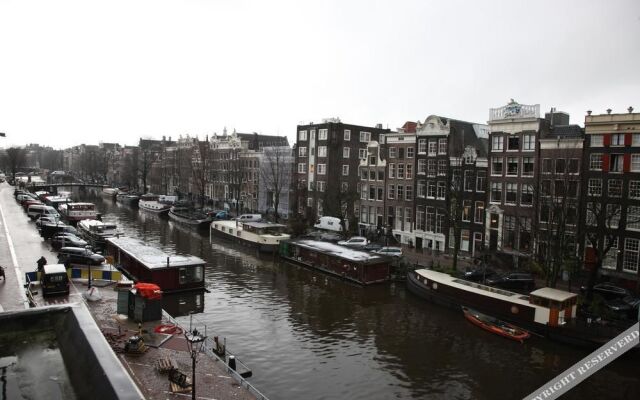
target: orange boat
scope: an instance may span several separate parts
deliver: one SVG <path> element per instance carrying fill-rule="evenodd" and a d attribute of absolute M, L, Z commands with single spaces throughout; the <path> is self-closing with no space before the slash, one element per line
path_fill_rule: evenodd
<path fill-rule="evenodd" d="M 529 332 L 510 324 L 466 307 L 462 307 L 465 318 L 477 326 L 488 331 L 519 342 L 523 343 L 524 340 L 530 337 Z"/>

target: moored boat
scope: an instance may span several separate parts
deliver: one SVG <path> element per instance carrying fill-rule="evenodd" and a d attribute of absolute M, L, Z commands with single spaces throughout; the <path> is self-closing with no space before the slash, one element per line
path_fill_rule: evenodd
<path fill-rule="evenodd" d="M 106 222 L 95 220 L 83 220 L 78 222 L 77 228 L 81 236 L 86 239 L 89 244 L 94 247 L 104 247 L 106 239 L 110 237 L 117 237 L 123 234 L 118 230 L 116 224 L 111 222 Z"/>
<path fill-rule="evenodd" d="M 62 218 L 71 223 L 75 223 L 82 220 L 87 219 L 98 219 L 98 212 L 95 207 L 94 203 L 80 202 L 70 202 L 68 203 L 63 203 L 58 206 L 58 211 L 62 217 Z"/>
<path fill-rule="evenodd" d="M 194 209 L 188 206 L 179 205 L 175 205 L 170 208 L 169 213 L 169 217 L 173 220 L 180 223 L 194 227 L 201 227 L 206 226 L 212 221 L 212 217 L 200 211 Z"/>
<path fill-rule="evenodd" d="M 465 318 L 475 325 L 492 333 L 523 343 L 524 340 L 530 337 L 530 335 L 527 331 L 505 322 L 484 314 L 472 309 L 463 306 L 462 308 Z"/>
<path fill-rule="evenodd" d="M 150 212 L 155 213 L 161 214 L 169 212 L 170 209 L 176 200 L 176 196 L 155 195 L 151 194 L 142 195 L 138 204 L 139 209 Z"/>
<path fill-rule="evenodd" d="M 106 187 L 102 190 L 101 194 L 103 197 L 113 199 L 111 200 L 115 199 L 116 195 L 118 194 L 119 190 L 118 188 L 114 188 Z"/>
<path fill-rule="evenodd" d="M 106 254 L 111 257 L 115 265 L 136 281 L 141 282 L 153 283 L 159 286 L 163 292 L 174 292 L 204 289 L 204 269 L 205 261 L 197 257 L 186 255 L 170 255 L 157 248 L 149 246 L 139 240 L 127 237 L 113 238 L 106 238 Z"/>
<path fill-rule="evenodd" d="M 215 234 L 230 240 L 236 241 L 242 244 L 258 248 L 262 252 L 276 252 L 281 241 L 289 239 L 290 235 L 283 233 L 287 226 L 279 224 L 264 222 L 241 222 L 229 220 L 231 221 L 213 221 L 210 226 L 210 234 Z"/>
<path fill-rule="evenodd" d="M 138 203 L 141 197 L 137 194 L 128 192 L 121 192 L 116 195 L 116 201 L 122 204 L 129 206 L 134 207 L 138 206 Z"/>

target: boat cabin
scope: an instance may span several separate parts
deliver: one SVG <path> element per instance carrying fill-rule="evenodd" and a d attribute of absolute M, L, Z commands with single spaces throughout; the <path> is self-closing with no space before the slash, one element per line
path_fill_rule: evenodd
<path fill-rule="evenodd" d="M 561 325 L 570 320 L 576 318 L 577 308 L 577 294 L 572 293 L 552 288 L 545 287 L 534 291 L 529 294 L 529 302 L 532 304 L 543 307 L 549 310 L 548 325 L 553 326 Z"/>
<path fill-rule="evenodd" d="M 283 234 L 287 227 L 285 225 L 279 224 L 260 222 L 243 222 L 242 225 L 242 231 L 247 232 L 253 233 L 259 235 L 279 235 Z"/>
<path fill-rule="evenodd" d="M 205 261 L 197 257 L 186 255 L 170 255 L 157 248 L 149 246 L 137 239 L 124 237 L 120 238 L 106 238 L 106 255 L 112 258 L 113 263 L 137 282 L 155 283 L 165 292 L 173 292 L 204 289 L 204 269 Z"/>

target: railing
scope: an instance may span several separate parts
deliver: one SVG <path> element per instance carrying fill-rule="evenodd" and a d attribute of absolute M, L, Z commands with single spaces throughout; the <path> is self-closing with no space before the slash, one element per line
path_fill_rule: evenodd
<path fill-rule="evenodd" d="M 235 370 L 230 367 L 227 363 L 226 360 L 214 353 L 212 349 L 215 347 L 215 342 L 208 336 L 205 341 L 204 351 L 208 356 L 217 360 L 226 366 L 227 372 L 229 374 L 239 383 L 241 387 L 245 388 L 259 400 L 268 400 L 268 398 L 252 385 Z M 163 309 L 163 316 L 169 320 L 172 324 L 181 326 L 186 333 L 186 330 L 176 320 L 165 311 Z"/>

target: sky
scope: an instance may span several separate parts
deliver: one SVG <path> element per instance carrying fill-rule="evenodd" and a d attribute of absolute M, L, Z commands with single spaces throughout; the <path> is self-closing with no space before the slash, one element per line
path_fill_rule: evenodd
<path fill-rule="evenodd" d="M 293 144 L 297 125 L 338 116 L 345 123 L 372 126 L 379 123 L 394 130 L 406 121 L 423 121 L 432 114 L 486 124 L 490 108 L 503 106 L 512 98 L 523 104 L 540 104 L 543 112 L 553 107 L 571 113 L 571 122 L 583 125 L 585 112 L 604 113 L 607 108 L 623 114 L 630 105 L 640 112 L 640 0 L 529 1 L 289 0 L 124 0 L 95 1 L 81 0 L 0 0 L 0 131 L 7 135 L 0 139 L 0 147 L 37 143 L 59 148 L 104 142 L 136 144 L 138 139 L 221 134 L 224 129 L 287 136 Z"/>

